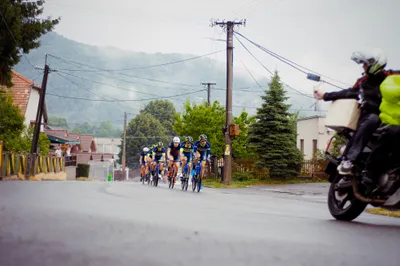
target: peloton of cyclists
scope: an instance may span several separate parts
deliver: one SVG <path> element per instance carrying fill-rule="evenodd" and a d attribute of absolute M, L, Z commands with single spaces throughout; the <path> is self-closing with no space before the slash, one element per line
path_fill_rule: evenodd
<path fill-rule="evenodd" d="M 146 162 L 149 162 L 152 176 L 155 176 L 155 169 L 157 164 L 159 164 L 159 170 L 158 177 L 164 169 L 164 162 L 168 159 L 167 175 L 169 181 L 172 172 L 171 169 L 174 163 L 178 169 L 180 164 L 182 161 L 182 171 L 181 176 L 186 175 L 191 173 L 191 169 L 194 161 L 198 159 L 198 163 L 205 165 L 206 161 L 210 162 L 211 145 L 205 134 L 201 134 L 196 142 L 193 143 L 193 138 L 189 136 L 184 138 L 184 141 L 181 142 L 180 138 L 176 136 L 172 140 L 168 145 L 167 152 L 161 141 L 151 147 L 150 149 L 144 148 L 140 155 L 141 177 L 146 173 Z M 202 179 L 204 175 L 204 167 L 202 167 L 200 175 Z M 190 164 L 186 172 L 184 169 L 186 164 Z M 176 182 L 176 177 L 178 173 L 176 171 L 174 178 L 174 182 Z"/>

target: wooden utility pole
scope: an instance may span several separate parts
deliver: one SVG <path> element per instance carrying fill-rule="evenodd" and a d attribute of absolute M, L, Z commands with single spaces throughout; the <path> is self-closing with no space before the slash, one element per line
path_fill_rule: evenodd
<path fill-rule="evenodd" d="M 47 64 L 47 54 L 46 56 L 46 63 L 44 68 L 44 72 L 41 89 L 40 90 L 40 96 L 38 104 L 37 112 L 34 131 L 33 137 L 32 141 L 30 154 L 28 156 L 27 161 L 27 165 L 26 169 L 25 174 L 27 181 L 31 175 L 35 175 L 36 169 L 36 160 L 38 153 L 38 140 L 39 140 L 42 118 L 44 107 L 46 90 L 48 77 L 50 70 L 49 66 Z"/>
<path fill-rule="evenodd" d="M 122 178 L 125 179 L 126 179 L 126 128 L 127 118 L 127 114 L 128 113 L 124 112 L 124 120 L 123 137 L 123 143 L 122 160 Z"/>
<path fill-rule="evenodd" d="M 201 83 L 201 85 L 207 85 L 207 98 L 208 106 L 212 105 L 211 104 L 211 85 L 216 85 L 216 83 L 206 82 L 208 83 Z"/>
<path fill-rule="evenodd" d="M 212 26 L 217 25 L 226 28 L 227 34 L 226 44 L 227 52 L 227 59 L 226 63 L 227 73 L 226 86 L 227 84 L 226 95 L 226 124 L 224 128 L 225 143 L 224 154 L 224 164 L 223 183 L 229 185 L 232 181 L 232 139 L 230 135 L 230 127 L 232 123 L 232 94 L 233 72 L 233 29 L 235 25 L 245 25 L 246 21 L 243 20 L 238 22 L 236 21 L 219 22 L 217 21 L 212 23 Z"/>

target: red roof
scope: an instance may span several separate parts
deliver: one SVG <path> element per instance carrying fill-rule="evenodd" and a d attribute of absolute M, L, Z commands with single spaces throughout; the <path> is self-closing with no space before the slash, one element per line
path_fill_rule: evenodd
<path fill-rule="evenodd" d="M 88 134 L 80 134 L 80 140 L 81 148 L 83 152 L 89 152 L 91 148 L 92 151 L 90 152 L 96 152 L 97 150 L 97 148 L 94 139 L 94 135 Z"/>
<path fill-rule="evenodd" d="M 40 86 L 36 84 L 32 81 L 13 70 L 12 71 L 12 81 L 13 85 L 11 88 L 13 99 L 14 104 L 18 106 L 20 108 L 21 112 L 22 115 L 25 116 L 30 95 L 32 89 L 34 89 L 38 91 L 40 91 Z M 47 120 L 47 115 L 46 106 L 45 109 L 43 116 L 43 117 L 46 123 Z"/>

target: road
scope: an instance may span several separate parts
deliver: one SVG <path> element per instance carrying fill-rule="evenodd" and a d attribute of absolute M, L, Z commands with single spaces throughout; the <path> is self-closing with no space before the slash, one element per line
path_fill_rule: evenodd
<path fill-rule="evenodd" d="M 5 181 L 0 183 L 0 265 L 61 266 L 146 265 L 216 265 L 220 266 L 251 265 L 295 266 L 300 265 L 353 265 L 371 265 L 400 266 L 400 220 L 364 213 L 355 222 L 347 223 L 333 220 L 327 210 L 325 199 L 327 185 L 321 184 L 260 187 L 241 189 L 217 189 L 205 188 L 201 193 L 183 192 L 178 186 L 172 191 L 163 184 L 156 188 L 134 182 L 31 182 Z"/>

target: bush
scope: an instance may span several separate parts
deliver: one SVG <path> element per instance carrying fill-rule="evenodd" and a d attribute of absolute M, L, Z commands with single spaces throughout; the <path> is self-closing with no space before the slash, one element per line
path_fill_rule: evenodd
<path fill-rule="evenodd" d="M 249 172 L 233 172 L 232 175 L 232 179 L 233 181 L 237 181 L 241 182 L 251 180 L 252 178 L 252 174 Z"/>
<path fill-rule="evenodd" d="M 90 167 L 90 165 L 88 164 L 78 164 L 77 166 L 76 173 L 76 177 L 89 177 Z"/>

